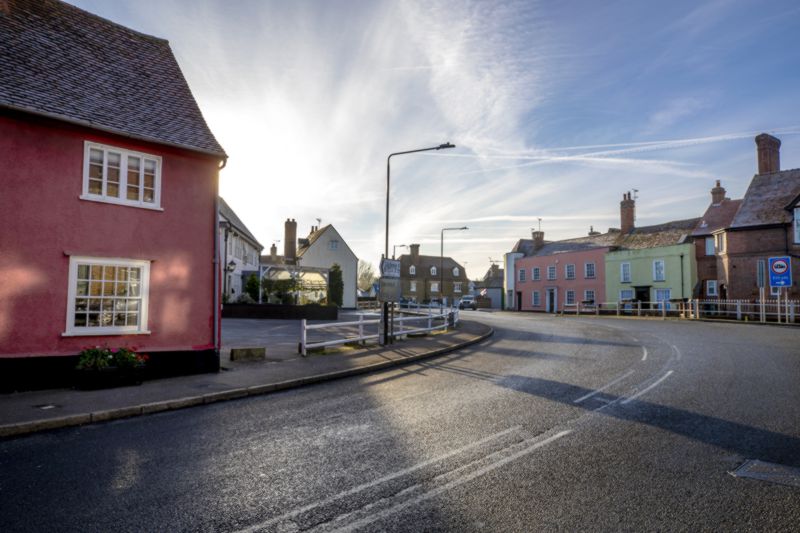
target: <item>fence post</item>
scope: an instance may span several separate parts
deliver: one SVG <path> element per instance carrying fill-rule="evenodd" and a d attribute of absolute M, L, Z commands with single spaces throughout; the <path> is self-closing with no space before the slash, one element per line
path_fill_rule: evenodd
<path fill-rule="evenodd" d="M 595 307 L 595 312 L 596 316 L 599 316 L 600 312 L 600 306 L 603 304 L 601 303 L 599 301 Z"/>
<path fill-rule="evenodd" d="M 621 301 L 618 301 L 617 304 L 616 315 L 619 316 L 620 316 Z"/>
<path fill-rule="evenodd" d="M 637 316 L 640 317 L 641 315 L 641 301 L 639 300 L 637 300 Z"/>
<path fill-rule="evenodd" d="M 363 322 L 363 314 L 362 314 L 360 315 L 359 316 L 359 338 L 360 344 L 364 345 L 365 343 L 364 337 Z"/>
<path fill-rule="evenodd" d="M 662 310 L 662 319 L 665 319 L 666 317 L 666 312 L 667 304 L 666 300 L 662 300 L 661 304 Z"/>
<path fill-rule="evenodd" d="M 736 304 L 736 311 L 737 321 L 739 321 L 742 319 L 741 306 L 741 301 L 737 301 Z"/>
<path fill-rule="evenodd" d="M 694 300 L 695 304 L 695 319 L 700 319 L 701 317 L 700 302 L 699 298 Z"/>
<path fill-rule="evenodd" d="M 301 321 L 301 334 L 300 351 L 302 356 L 305 357 L 307 356 L 306 346 L 307 342 L 307 333 L 306 331 L 307 319 L 303 318 Z"/>

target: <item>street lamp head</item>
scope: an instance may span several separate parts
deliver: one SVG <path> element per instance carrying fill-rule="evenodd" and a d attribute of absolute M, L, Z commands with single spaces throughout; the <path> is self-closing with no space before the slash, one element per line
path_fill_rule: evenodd
<path fill-rule="evenodd" d="M 437 147 L 436 150 L 452 148 L 456 148 L 454 147 L 456 146 L 448 142 L 443 144 L 442 144 Z"/>

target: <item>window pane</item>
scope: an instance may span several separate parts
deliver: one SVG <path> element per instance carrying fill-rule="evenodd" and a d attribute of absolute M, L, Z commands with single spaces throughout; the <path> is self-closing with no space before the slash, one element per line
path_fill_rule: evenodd
<path fill-rule="evenodd" d="M 107 189 L 107 196 L 115 197 L 119 197 L 119 188 L 118 184 L 113 183 L 109 183 Z"/>
<path fill-rule="evenodd" d="M 74 322 L 74 326 L 77 327 L 85 327 L 87 323 L 87 315 L 84 313 L 76 313 L 75 315 Z"/>
<path fill-rule="evenodd" d="M 127 281 L 128 277 L 128 268 L 126 267 L 118 267 L 117 270 L 117 280 L 120 281 Z"/>
<path fill-rule="evenodd" d="M 105 326 L 104 327 L 113 325 L 113 313 L 109 310 L 105 310 L 101 313 L 100 318 L 101 326 Z"/>
<path fill-rule="evenodd" d="M 103 279 L 112 281 L 115 280 L 116 276 L 116 271 L 115 267 L 111 266 L 105 266 L 104 269 Z"/>
<path fill-rule="evenodd" d="M 78 311 L 84 312 L 88 310 L 88 300 L 86 299 L 77 299 L 76 301 L 75 310 Z"/>
<path fill-rule="evenodd" d="M 77 271 L 77 275 L 79 280 L 85 280 L 89 279 L 89 265 L 79 265 Z"/>
<path fill-rule="evenodd" d="M 89 193 L 92 194 L 102 194 L 102 181 L 94 180 L 90 180 L 89 183 Z"/>
<path fill-rule="evenodd" d="M 140 275 L 141 269 L 137 267 L 131 267 L 129 270 L 129 279 L 133 281 L 134 280 L 138 280 L 140 279 Z"/>
<path fill-rule="evenodd" d="M 143 201 L 149 203 L 153 203 L 154 201 L 154 190 L 150 189 L 145 189 L 143 195 Z"/>
<path fill-rule="evenodd" d="M 100 326 L 99 313 L 89 313 L 88 316 L 87 326 L 90 327 L 96 327 Z"/>
<path fill-rule="evenodd" d="M 128 292 L 129 290 L 129 295 L 133 297 L 138 297 L 140 294 L 140 287 L 138 282 L 130 282 L 129 285 Z"/>
<path fill-rule="evenodd" d="M 90 162 L 93 163 L 102 165 L 103 159 L 103 153 L 100 149 L 90 148 Z"/>
<path fill-rule="evenodd" d="M 103 296 L 113 296 L 114 294 L 114 282 L 105 282 L 103 285 Z"/>
<path fill-rule="evenodd" d="M 156 163 L 154 160 L 146 159 L 145 160 L 145 166 L 144 164 L 145 173 L 150 174 L 155 174 L 156 167 Z"/>
<path fill-rule="evenodd" d="M 126 316 L 126 325 L 129 326 L 134 326 L 138 325 L 138 315 L 134 313 L 128 313 Z"/>
<path fill-rule="evenodd" d="M 117 282 L 116 285 L 115 295 L 118 296 L 127 296 L 127 291 L 128 287 L 127 283 L 119 282 Z"/>
<path fill-rule="evenodd" d="M 98 280 L 102 279 L 102 266 L 96 265 L 92 265 L 91 268 L 91 277 L 90 279 L 94 280 Z"/>
<path fill-rule="evenodd" d="M 79 296 L 84 296 L 88 294 L 89 285 L 89 281 L 80 281 L 77 283 L 77 287 L 76 294 Z"/>
<path fill-rule="evenodd" d="M 114 167 L 118 169 L 120 167 L 121 155 L 121 154 L 113 152 L 108 152 L 108 166 L 110 167 Z"/>
<path fill-rule="evenodd" d="M 101 300 L 98 298 L 93 298 L 89 300 L 89 310 L 99 312 L 101 308 Z"/>
<path fill-rule="evenodd" d="M 125 326 L 126 324 L 126 314 L 124 313 L 116 313 L 114 316 L 113 326 Z"/>
<path fill-rule="evenodd" d="M 102 293 L 102 282 L 98 281 L 92 281 L 94 282 L 90 282 L 89 287 L 90 285 L 89 294 L 92 296 L 100 296 Z"/>
<path fill-rule="evenodd" d="M 90 179 L 98 180 L 102 180 L 102 165 L 90 164 L 89 169 L 89 175 Z"/>
<path fill-rule="evenodd" d="M 144 185 L 145 187 L 153 189 L 155 186 L 155 179 L 154 175 L 145 173 L 144 178 Z"/>

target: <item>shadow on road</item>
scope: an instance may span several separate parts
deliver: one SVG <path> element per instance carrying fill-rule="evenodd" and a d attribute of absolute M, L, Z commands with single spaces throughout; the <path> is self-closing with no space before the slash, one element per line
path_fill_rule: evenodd
<path fill-rule="evenodd" d="M 575 400 L 595 391 L 586 388 L 546 379 L 512 375 L 497 381 L 499 386 L 592 411 L 605 407 L 599 413 L 619 419 L 649 425 L 736 453 L 746 458 L 754 458 L 794 466 L 800 466 L 800 438 L 771 431 L 681 409 L 638 400 L 633 400 L 626 404 L 618 403 L 625 397 L 600 393 L 581 403 L 575 403 Z"/>

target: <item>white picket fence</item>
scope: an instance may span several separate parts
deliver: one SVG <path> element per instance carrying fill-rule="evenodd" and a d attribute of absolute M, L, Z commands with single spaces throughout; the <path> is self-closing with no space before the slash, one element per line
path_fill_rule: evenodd
<path fill-rule="evenodd" d="M 371 340 L 378 340 L 382 338 L 382 321 L 381 317 L 366 319 L 362 313 L 357 321 L 311 324 L 305 319 L 301 319 L 301 325 L 299 351 L 302 356 L 307 356 L 308 350 L 352 343 L 358 343 L 363 344 Z M 390 338 L 400 338 L 406 335 L 424 333 L 440 330 L 446 331 L 450 324 L 457 326 L 459 319 L 459 310 L 455 308 L 428 308 L 426 313 L 418 311 L 414 312 L 397 310 L 398 315 L 393 318 L 390 325 Z M 333 332 L 334 338 L 329 338 L 322 340 L 309 341 L 309 331 L 327 331 Z"/>
<path fill-rule="evenodd" d="M 685 301 L 661 301 L 657 302 L 625 301 L 594 303 L 579 303 L 566 306 L 561 314 L 584 314 L 630 316 L 656 316 L 688 319 L 715 318 L 745 321 L 788 323 L 797 323 L 800 319 L 800 300 L 767 300 L 761 301 L 739 300 L 704 300 L 692 299 Z"/>

